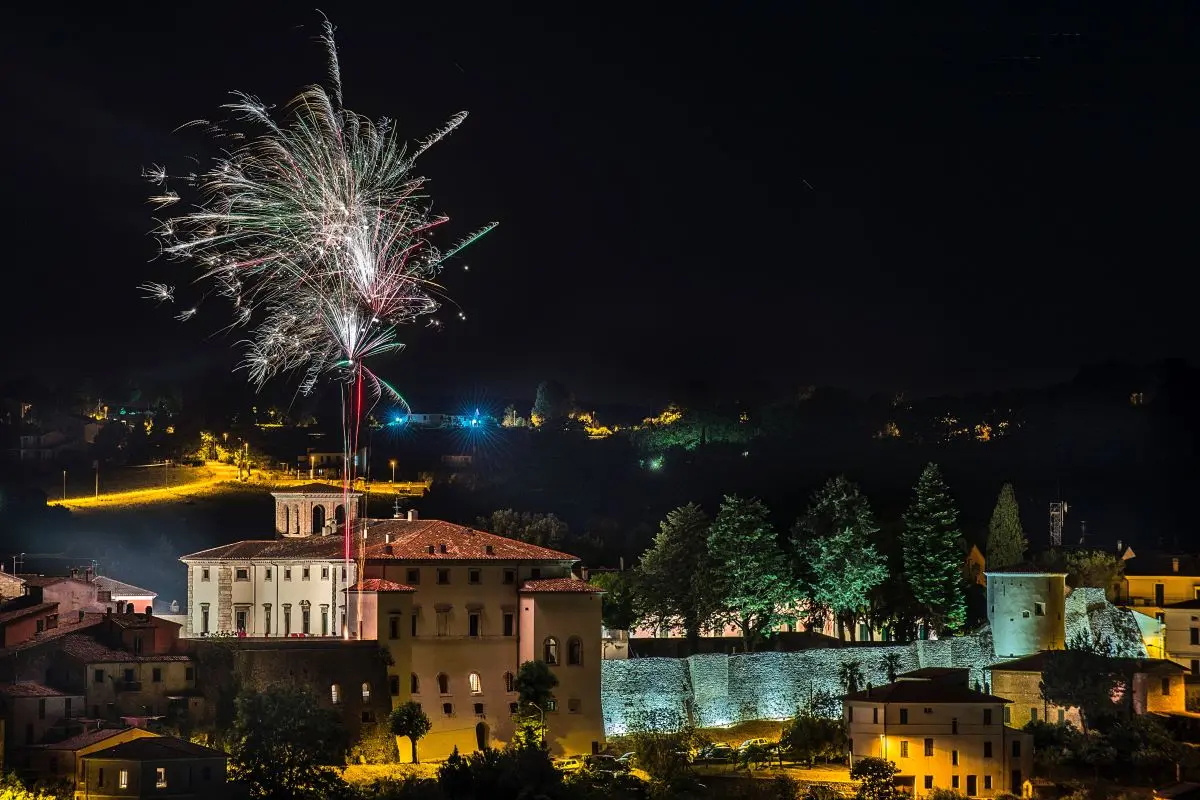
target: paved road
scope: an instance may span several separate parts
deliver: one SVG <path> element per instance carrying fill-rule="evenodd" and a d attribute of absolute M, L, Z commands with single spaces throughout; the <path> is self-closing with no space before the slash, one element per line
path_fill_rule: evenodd
<path fill-rule="evenodd" d="M 236 466 L 214 462 L 210 462 L 205 465 L 206 476 L 184 483 L 163 487 L 157 487 L 109 493 L 102 493 L 98 496 L 86 496 L 61 500 L 48 500 L 46 504 L 74 509 L 90 509 L 110 507 L 133 506 L 168 501 L 175 501 L 187 496 L 215 488 L 221 484 L 237 480 L 238 472 Z"/>

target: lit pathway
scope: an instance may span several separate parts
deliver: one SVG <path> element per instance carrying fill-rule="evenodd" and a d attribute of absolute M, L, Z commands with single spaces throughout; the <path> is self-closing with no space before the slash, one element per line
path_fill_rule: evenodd
<path fill-rule="evenodd" d="M 164 487 L 158 487 L 99 494 L 101 495 L 48 500 L 47 505 L 78 509 L 133 506 L 180 499 L 186 496 L 202 491 L 215 488 L 221 484 L 236 481 L 239 474 L 236 466 L 209 461 L 204 467 L 211 475 L 196 480 Z"/>

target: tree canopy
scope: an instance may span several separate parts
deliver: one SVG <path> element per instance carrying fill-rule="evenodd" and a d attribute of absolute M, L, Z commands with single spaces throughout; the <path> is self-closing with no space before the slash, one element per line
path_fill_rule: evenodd
<path fill-rule="evenodd" d="M 411 744 L 411 753 L 412 763 L 418 763 L 418 741 L 428 733 L 432 726 L 431 722 L 419 703 L 410 701 L 394 709 L 390 716 L 390 726 L 393 735 L 409 737 Z"/>
<path fill-rule="evenodd" d="M 671 510 L 661 524 L 652 546 L 643 555 L 635 575 L 638 614 L 659 627 L 681 625 L 686 636 L 695 644 L 704 628 L 710 626 L 715 610 L 715 600 L 712 570 L 708 541 L 710 520 L 701 508 L 693 503 Z"/>
<path fill-rule="evenodd" d="M 767 508 L 758 500 L 727 496 L 709 530 L 708 548 L 713 567 L 712 579 L 717 590 L 721 612 L 741 631 L 746 650 L 751 651 L 781 623 L 790 619 L 797 596 L 792 570 L 779 544 L 777 534 L 770 522 Z"/>
<path fill-rule="evenodd" d="M 635 625 L 637 618 L 633 582 L 630 572 L 601 572 L 592 574 L 589 578 L 589 582 L 603 589 L 605 593 L 602 597 L 602 620 L 605 627 L 611 630 L 627 630 Z"/>
<path fill-rule="evenodd" d="M 567 524 L 553 514 L 518 512 L 512 509 L 494 510 L 489 517 L 479 517 L 476 524 L 479 528 L 495 534 L 543 547 L 554 549 L 562 546 L 568 535 L 569 530 Z"/>
<path fill-rule="evenodd" d="M 531 411 L 531 417 L 537 425 L 560 423 L 565 420 L 573 409 L 574 403 L 571 394 L 560 382 L 552 381 L 543 381 L 538 385 L 534 404 Z"/>
<path fill-rule="evenodd" d="M 958 526 L 958 513 L 936 464 L 930 463 L 923 471 L 915 488 L 915 496 L 904 518 L 904 529 L 902 537 L 905 576 L 922 619 L 937 633 L 961 631 L 967 619 L 963 581 L 963 555 L 959 542 L 962 536 Z"/>
<path fill-rule="evenodd" d="M 1028 542 L 1020 522 L 1019 509 L 1012 483 L 1005 483 L 1001 489 L 989 523 L 986 550 L 986 566 L 992 570 L 1020 563 L 1025 559 Z"/>

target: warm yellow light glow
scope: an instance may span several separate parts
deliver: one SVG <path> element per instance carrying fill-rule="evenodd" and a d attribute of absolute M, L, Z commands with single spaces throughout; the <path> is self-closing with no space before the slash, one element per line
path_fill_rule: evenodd
<path fill-rule="evenodd" d="M 992 426 L 985 422 L 985 423 L 974 425 L 974 432 L 975 438 L 979 441 L 986 442 L 992 440 Z"/>
<path fill-rule="evenodd" d="M 893 421 L 889 421 L 884 425 L 883 429 L 876 434 L 876 438 L 897 438 L 901 437 L 901 431 L 897 424 Z"/>
<path fill-rule="evenodd" d="M 540 415 L 535 412 L 531 413 L 530 422 L 533 428 L 539 427 L 544 423 L 544 418 Z"/>
<path fill-rule="evenodd" d="M 670 404 L 661 412 L 657 416 L 645 418 L 642 425 L 653 426 L 664 426 L 673 424 L 679 421 L 683 416 L 683 410 L 674 404 Z"/>

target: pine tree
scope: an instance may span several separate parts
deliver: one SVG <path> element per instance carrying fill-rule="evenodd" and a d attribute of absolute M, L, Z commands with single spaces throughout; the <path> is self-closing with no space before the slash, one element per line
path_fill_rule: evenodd
<path fill-rule="evenodd" d="M 904 530 L 902 536 L 903 556 L 906 579 L 921 615 L 933 629 L 940 632 L 961 630 L 966 621 L 966 612 L 961 549 L 959 543 L 961 536 L 958 526 L 957 511 L 936 465 L 931 463 L 925 467 L 917 483 L 913 502 L 904 516 Z"/>
<path fill-rule="evenodd" d="M 709 517 L 694 503 L 671 510 L 662 522 L 652 545 L 642 556 L 635 578 L 636 613 L 658 626 L 681 626 L 694 648 L 698 643 L 702 630 L 710 626 L 715 609 L 714 590 L 708 554 Z"/>
<path fill-rule="evenodd" d="M 789 563 L 779 545 L 777 534 L 770 524 L 768 509 L 758 500 L 727 496 L 710 528 L 707 548 L 714 568 L 713 574 L 722 612 L 741 630 L 746 651 L 751 651 L 780 624 L 789 618 L 787 610 L 793 603 L 797 594 Z"/>
<path fill-rule="evenodd" d="M 886 559 L 875 546 L 873 540 L 878 528 L 866 497 L 861 494 L 857 486 L 842 475 L 830 480 L 814 495 L 807 513 L 792 529 L 793 550 L 800 559 L 802 572 L 806 573 L 808 597 L 815 605 L 832 613 L 837 621 L 840 636 L 846 622 L 850 622 L 853 639 L 853 622 L 866 611 L 872 593 L 887 577 Z"/>
<path fill-rule="evenodd" d="M 1022 528 L 1019 515 L 1019 509 L 1012 484 L 1005 483 L 1000 492 L 990 522 L 986 550 L 986 568 L 995 569 L 1020 563 L 1024 560 L 1028 542 Z"/>

